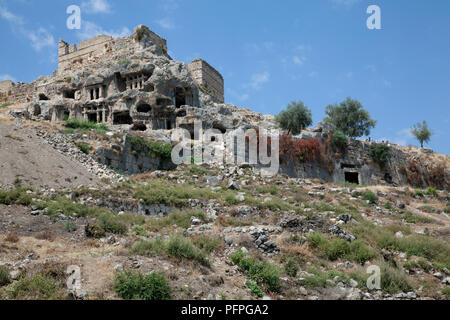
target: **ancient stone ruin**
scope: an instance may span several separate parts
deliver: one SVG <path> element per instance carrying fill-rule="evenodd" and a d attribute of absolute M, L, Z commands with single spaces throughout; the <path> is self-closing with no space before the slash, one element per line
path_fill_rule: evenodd
<path fill-rule="evenodd" d="M 59 57 L 58 68 L 52 76 L 41 77 L 30 84 L 21 83 L 15 84 L 11 81 L 0 82 L 0 102 L 27 103 L 23 112 L 28 119 L 50 121 L 57 123 L 72 119 L 108 124 L 112 130 L 138 131 L 150 139 L 171 142 L 170 133 L 175 128 L 188 129 L 193 140 L 195 122 L 200 122 L 203 129 L 215 129 L 219 132 L 229 134 L 231 130 L 263 127 L 269 130 L 276 129 L 272 116 L 260 114 L 224 103 L 224 80 L 221 74 L 203 59 L 196 59 L 188 64 L 173 60 L 168 54 L 167 41 L 154 33 L 145 26 L 139 25 L 131 36 L 120 38 L 101 35 L 77 44 L 69 44 L 63 40 L 59 40 Z M 448 188 L 449 172 L 444 163 L 433 163 L 431 155 L 412 153 L 400 148 L 392 148 L 393 158 L 383 167 L 371 159 L 369 142 L 352 140 L 345 152 L 332 149 L 331 138 L 334 128 L 325 124 L 320 124 L 315 128 L 307 129 L 293 140 L 317 139 L 320 155 L 308 162 L 288 161 L 281 163 L 280 172 L 294 177 L 317 178 L 335 183 L 346 182 L 366 185 L 383 184 L 427 186 L 432 185 L 441 188 Z M 170 168 L 171 164 L 144 157 L 138 158 L 129 156 L 130 145 L 127 137 L 120 148 L 97 148 L 95 155 L 97 160 L 115 169 L 130 173 L 137 173 L 158 168 Z M 414 168 L 423 168 L 420 173 Z"/>
<path fill-rule="evenodd" d="M 91 39 L 70 45 L 63 40 L 59 40 L 59 58 L 58 67 L 53 76 L 42 77 L 30 84 L 15 84 L 11 81 L 0 82 L 0 101 L 13 101 L 17 103 L 29 103 L 26 109 L 30 117 L 39 118 L 58 122 L 69 119 L 77 119 L 113 125 L 132 125 L 139 130 L 169 130 L 178 127 L 179 123 L 186 125 L 185 117 L 194 113 L 193 108 L 204 108 L 213 102 L 224 103 L 224 81 L 220 73 L 204 60 L 196 59 L 189 64 L 175 61 L 167 54 L 167 41 L 157 35 L 144 26 L 137 26 L 132 36 L 115 39 L 109 36 L 97 36 Z"/>

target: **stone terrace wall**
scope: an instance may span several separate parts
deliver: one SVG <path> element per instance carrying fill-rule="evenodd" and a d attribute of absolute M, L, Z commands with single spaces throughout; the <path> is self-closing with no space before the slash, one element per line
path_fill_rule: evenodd
<path fill-rule="evenodd" d="M 33 97 L 35 93 L 35 87 L 33 83 L 18 83 L 16 86 L 12 81 L 9 80 L 0 82 L 0 104 L 8 103 L 26 103 L 32 101 Z"/>
<path fill-rule="evenodd" d="M 87 60 L 104 55 L 104 54 L 111 50 L 110 43 L 113 39 L 111 36 L 101 35 L 81 42 L 76 45 L 75 44 L 71 45 L 60 39 L 59 42 L 59 55 L 58 72 L 60 73 L 68 69 L 72 68 L 73 65 L 78 63 L 82 65 Z"/>
<path fill-rule="evenodd" d="M 188 69 L 194 79 L 201 88 L 201 89 L 205 90 L 215 98 L 217 103 L 224 103 L 224 81 L 222 75 L 215 69 L 205 61 L 201 59 L 196 59 L 188 64 Z"/>

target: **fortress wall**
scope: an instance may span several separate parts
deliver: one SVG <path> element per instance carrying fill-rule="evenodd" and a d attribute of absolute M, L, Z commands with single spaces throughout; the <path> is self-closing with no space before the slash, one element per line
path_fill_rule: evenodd
<path fill-rule="evenodd" d="M 12 81 L 8 80 L 0 82 L 0 104 L 8 103 L 26 103 L 32 101 L 35 91 L 35 87 L 33 83 L 18 83 L 16 86 Z"/>
<path fill-rule="evenodd" d="M 68 68 L 70 68 L 72 64 L 77 63 L 77 62 L 82 64 L 86 60 L 104 55 L 107 51 L 109 47 L 109 43 L 114 39 L 111 36 L 101 35 L 81 42 L 76 45 L 69 45 L 64 41 L 60 39 L 59 44 L 59 55 L 58 72 L 61 72 Z"/>
<path fill-rule="evenodd" d="M 14 85 L 13 81 L 10 80 L 0 81 L 0 93 L 7 93 L 13 89 Z"/>
<path fill-rule="evenodd" d="M 192 76 L 199 86 L 203 87 L 207 91 L 215 98 L 218 103 L 224 103 L 224 81 L 222 75 L 215 69 L 205 61 L 201 59 L 197 59 L 189 63 L 187 67 Z"/>

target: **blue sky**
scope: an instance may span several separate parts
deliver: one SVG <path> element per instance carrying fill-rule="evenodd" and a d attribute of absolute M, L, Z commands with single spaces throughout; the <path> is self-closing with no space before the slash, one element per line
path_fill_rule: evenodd
<path fill-rule="evenodd" d="M 325 106 L 339 102 L 350 96 L 361 101 L 378 123 L 370 137 L 377 139 L 384 139 L 404 145 L 417 144 L 409 133 L 409 128 L 416 122 L 426 120 L 435 133 L 429 146 L 438 152 L 450 154 L 450 25 L 450 0 L 370 0 L 285 0 L 281 1 L 251 0 L 135 0 L 131 1 L 101 0 L 60 0 L 56 1 L 0 0 L 0 39 L 2 46 L 0 53 L 0 80 L 11 78 L 16 81 L 31 82 L 39 76 L 51 74 L 57 67 L 57 46 L 58 38 L 74 43 L 98 34 L 129 35 L 137 24 L 144 24 L 168 40 L 169 52 L 174 59 L 186 62 L 201 56 L 224 75 L 226 102 L 260 112 L 276 114 L 292 100 L 302 100 L 313 111 L 314 124 L 323 119 Z M 68 30 L 66 8 L 72 4 L 81 6 L 82 30 Z M 374 4 L 381 8 L 382 30 L 370 30 L 366 27 L 367 7 Z"/>

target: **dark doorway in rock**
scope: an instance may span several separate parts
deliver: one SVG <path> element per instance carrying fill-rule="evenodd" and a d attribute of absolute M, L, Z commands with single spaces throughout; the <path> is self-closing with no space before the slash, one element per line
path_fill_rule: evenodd
<path fill-rule="evenodd" d="M 34 105 L 33 116 L 39 116 L 41 113 L 41 109 L 39 105 L 36 105 L 35 107 Z"/>
<path fill-rule="evenodd" d="M 89 122 L 93 122 L 97 123 L 97 113 L 89 113 L 88 116 L 88 120 Z"/>
<path fill-rule="evenodd" d="M 68 110 L 64 110 L 63 115 L 63 121 L 68 121 L 70 116 L 70 112 Z"/>
<path fill-rule="evenodd" d="M 172 121 L 168 119 L 167 121 L 166 119 L 166 129 L 168 130 L 172 130 Z"/>
<path fill-rule="evenodd" d="M 392 184 L 393 182 L 392 176 L 388 173 L 385 173 L 384 178 L 384 179 L 387 183 Z"/>
<path fill-rule="evenodd" d="M 115 82 L 117 87 L 120 93 L 126 90 L 126 83 L 125 79 L 122 78 L 120 72 L 116 72 L 114 75 L 115 79 Z"/>
<path fill-rule="evenodd" d="M 71 99 L 75 99 L 75 91 L 73 90 L 65 90 L 63 94 L 64 98 Z"/>
<path fill-rule="evenodd" d="M 176 117 L 186 117 L 187 113 L 186 114 L 186 110 L 180 110 L 180 111 L 176 113 Z"/>
<path fill-rule="evenodd" d="M 133 121 L 130 115 L 129 111 L 124 111 L 126 112 L 115 113 L 113 117 L 114 120 L 113 121 L 114 125 L 119 125 L 132 124 L 133 122 Z"/>
<path fill-rule="evenodd" d="M 345 180 L 346 182 L 355 184 L 359 184 L 359 173 L 357 172 L 345 172 Z"/>
<path fill-rule="evenodd" d="M 141 104 L 137 106 L 137 112 L 140 113 L 150 113 L 152 110 L 151 106 L 147 104 Z"/>
<path fill-rule="evenodd" d="M 145 131 L 147 130 L 147 126 L 144 123 L 140 122 L 136 122 L 136 124 L 135 122 L 131 128 L 132 131 Z"/>
<path fill-rule="evenodd" d="M 50 99 L 44 94 L 39 94 L 39 100 L 42 101 L 47 101 Z"/>
<path fill-rule="evenodd" d="M 185 90 L 182 88 L 176 88 L 175 91 L 175 102 L 176 108 L 180 108 L 181 106 L 186 105 L 186 97 Z"/>
<path fill-rule="evenodd" d="M 159 106 L 167 106 L 171 105 L 172 101 L 168 99 L 163 98 L 159 98 L 156 100 L 156 104 Z"/>

